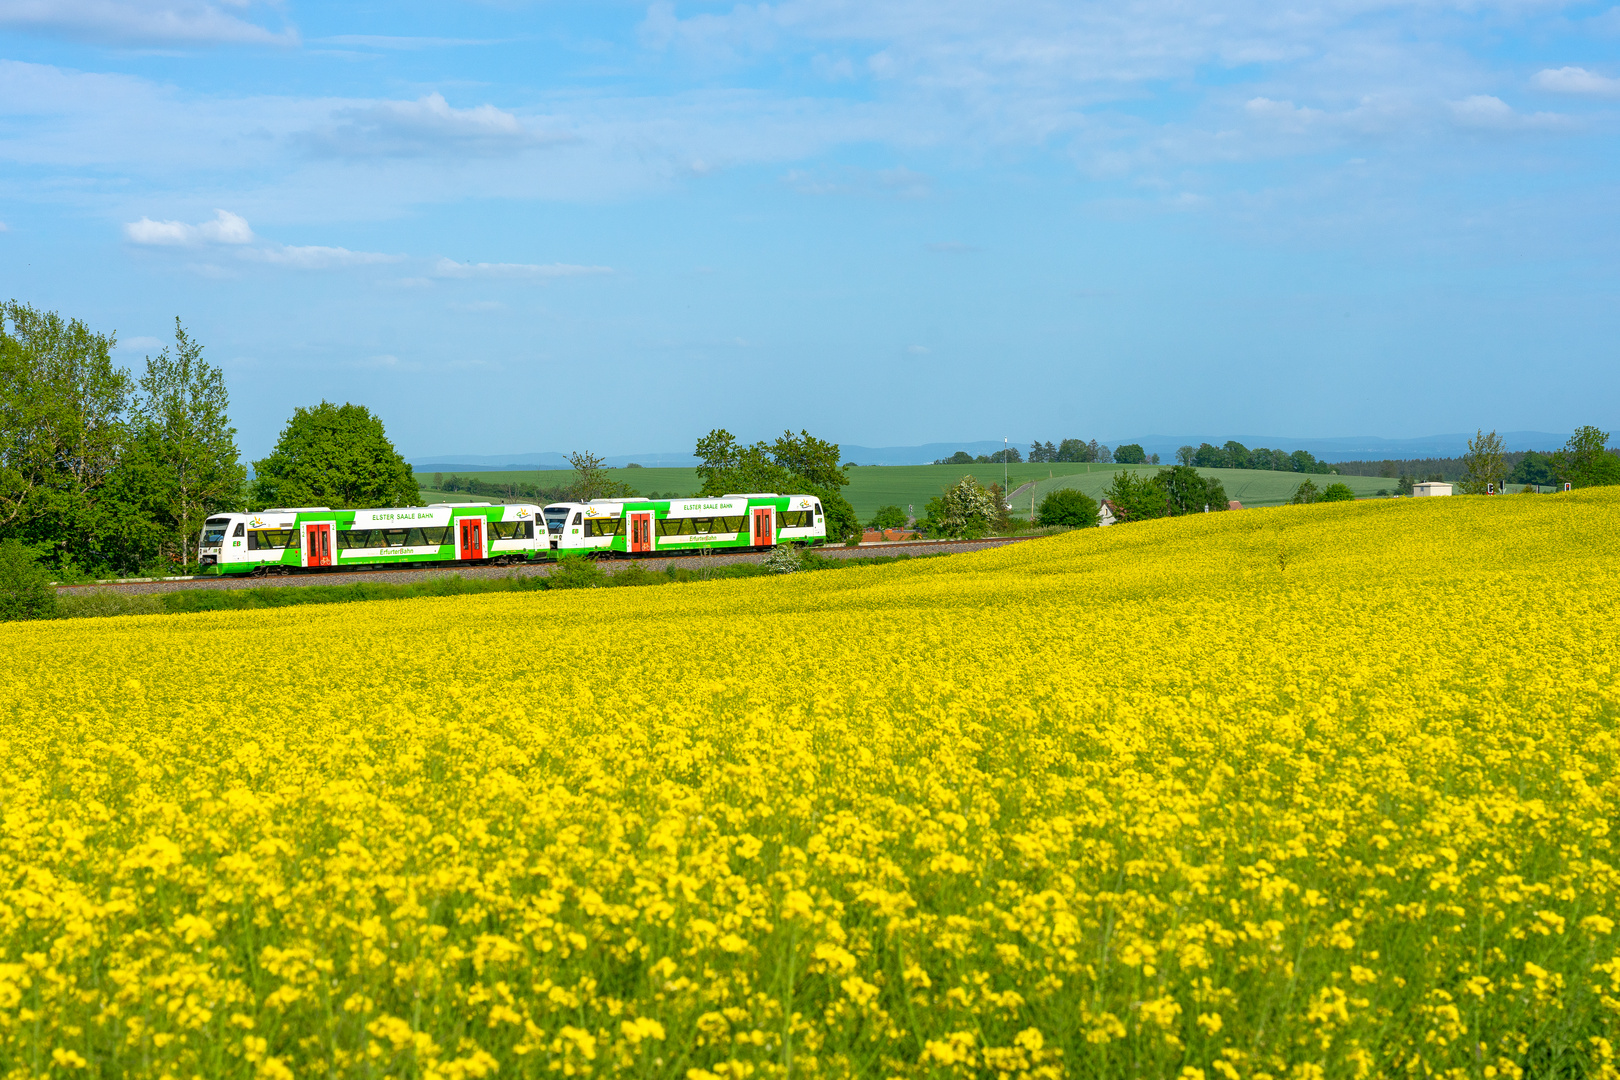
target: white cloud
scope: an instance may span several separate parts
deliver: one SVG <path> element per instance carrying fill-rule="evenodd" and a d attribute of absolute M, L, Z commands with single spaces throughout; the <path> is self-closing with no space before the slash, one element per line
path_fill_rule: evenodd
<path fill-rule="evenodd" d="M 437 91 L 414 101 L 386 101 L 340 109 L 331 114 L 337 122 L 303 134 L 299 139 L 314 155 L 332 157 L 415 157 L 447 154 L 497 156 L 567 140 L 562 136 L 534 131 L 523 124 L 514 114 L 489 104 L 463 109 L 453 107 Z"/>
<path fill-rule="evenodd" d="M 143 350 L 160 349 L 166 344 L 159 338 L 150 336 L 136 336 L 118 339 L 118 348 L 123 349 L 139 349 Z"/>
<path fill-rule="evenodd" d="M 1504 131 L 1538 129 L 1554 129 L 1570 126 L 1569 118 L 1560 114 L 1544 112 L 1529 114 L 1519 113 L 1501 99 L 1491 95 L 1473 95 L 1464 99 L 1448 103 L 1455 120 L 1462 126 L 1475 129 Z"/>
<path fill-rule="evenodd" d="M 200 45 L 245 44 L 296 45 L 299 39 L 296 30 L 290 27 L 276 32 L 221 9 L 228 6 L 240 10 L 249 6 L 247 0 L 229 0 L 223 5 L 195 0 L 0 0 L 0 26 L 62 37 L 118 45 Z"/>
<path fill-rule="evenodd" d="M 240 216 L 222 209 L 216 211 L 216 219 L 195 225 L 177 221 L 155 221 L 144 216 L 138 221 L 124 224 L 124 234 L 130 242 L 143 245 L 174 246 L 195 246 L 208 243 L 231 244 L 245 244 L 253 242 L 254 236 L 246 220 Z"/>
<path fill-rule="evenodd" d="M 1620 78 L 1607 77 L 1580 67 L 1567 66 L 1557 69 L 1545 69 L 1537 73 L 1532 80 L 1537 87 L 1553 92 L 1599 96 L 1620 96 Z"/>
<path fill-rule="evenodd" d="M 402 262 L 407 256 L 401 255 L 355 251 L 340 247 L 277 245 L 243 251 L 242 257 L 274 265 L 303 270 L 325 269 Z"/>
<path fill-rule="evenodd" d="M 536 278 L 549 278 L 612 273 L 611 267 L 566 264 L 463 263 L 441 257 L 434 266 L 434 276 L 450 278 L 504 278 L 513 279 Z"/>

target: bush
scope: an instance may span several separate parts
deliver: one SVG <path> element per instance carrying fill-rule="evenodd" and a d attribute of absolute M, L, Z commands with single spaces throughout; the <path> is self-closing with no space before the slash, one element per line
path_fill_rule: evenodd
<path fill-rule="evenodd" d="M 608 586 L 611 582 L 604 570 L 592 559 L 574 556 L 561 559 L 556 568 L 546 579 L 547 589 L 596 588 Z"/>
<path fill-rule="evenodd" d="M 133 594 L 104 589 L 73 591 L 58 597 L 56 611 L 57 618 L 71 619 L 143 614 L 162 614 L 165 610 L 161 596 L 153 594 Z"/>
<path fill-rule="evenodd" d="M 801 569 L 802 561 L 799 551 L 791 545 L 780 545 L 771 551 L 762 564 L 768 572 L 774 574 L 783 574 L 796 572 Z"/>
<path fill-rule="evenodd" d="M 10 540 L 0 545 L 0 621 L 5 621 L 53 618 L 56 614 L 57 596 L 48 573 L 39 563 L 37 552 L 16 540 Z"/>
<path fill-rule="evenodd" d="M 868 528 L 880 531 L 888 529 L 904 529 L 908 524 L 908 518 L 904 510 L 897 505 L 886 505 L 878 509 L 869 523 Z"/>
<path fill-rule="evenodd" d="M 1079 490 L 1066 488 L 1052 491 L 1040 503 L 1037 520 L 1040 525 L 1047 526 L 1057 525 L 1084 528 L 1098 526 L 1098 503 Z"/>
<path fill-rule="evenodd" d="M 1353 490 L 1347 485 L 1341 482 L 1335 482 L 1322 490 L 1317 501 L 1324 502 L 1354 501 L 1356 497 Z"/>
<path fill-rule="evenodd" d="M 1311 504 L 1317 502 L 1320 497 L 1320 492 L 1314 483 L 1307 478 L 1298 488 L 1290 500 L 1290 504 Z"/>
<path fill-rule="evenodd" d="M 639 562 L 632 562 L 621 568 L 611 576 L 610 584 L 617 587 L 643 586 L 666 583 L 669 579 L 663 575 L 649 570 Z"/>

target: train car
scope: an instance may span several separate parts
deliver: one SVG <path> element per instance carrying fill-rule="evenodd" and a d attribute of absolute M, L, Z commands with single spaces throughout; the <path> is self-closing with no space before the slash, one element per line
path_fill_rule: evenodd
<path fill-rule="evenodd" d="M 543 511 L 550 553 L 559 557 L 572 554 L 632 556 L 720 549 L 760 550 L 786 543 L 813 545 L 826 542 L 826 524 L 822 506 L 816 496 L 749 493 L 710 498 L 676 499 L 614 499 L 549 504 Z"/>
<path fill-rule="evenodd" d="M 274 508 L 252 513 L 217 514 L 206 519 L 201 536 L 198 559 L 203 573 L 215 574 L 263 574 L 315 569 L 422 563 L 523 563 L 549 553 L 538 504 L 441 503 L 420 507 L 338 510 L 321 507 Z"/>

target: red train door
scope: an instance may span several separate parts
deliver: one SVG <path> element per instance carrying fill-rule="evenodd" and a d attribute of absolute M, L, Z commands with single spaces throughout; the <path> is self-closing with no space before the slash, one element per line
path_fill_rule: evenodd
<path fill-rule="evenodd" d="M 333 527 L 329 524 L 314 524 L 307 526 L 307 566 L 332 566 L 331 540 Z"/>
<path fill-rule="evenodd" d="M 484 558 L 483 541 L 483 526 L 484 522 L 482 518 L 463 518 L 458 521 L 459 546 L 460 560 L 476 560 Z"/>
<path fill-rule="evenodd" d="M 766 546 L 774 546 L 775 540 L 773 525 L 773 510 L 769 508 L 754 508 L 753 513 L 753 546 L 759 547 Z"/>
<path fill-rule="evenodd" d="M 652 543 L 651 514 L 639 513 L 630 515 L 630 552 L 650 552 L 653 547 Z"/>

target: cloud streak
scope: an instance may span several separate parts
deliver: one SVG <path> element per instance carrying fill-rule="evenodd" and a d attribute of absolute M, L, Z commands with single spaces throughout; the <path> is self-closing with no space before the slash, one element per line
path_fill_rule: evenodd
<path fill-rule="evenodd" d="M 441 257 L 434 265 L 433 273 L 436 277 L 458 279 L 543 279 L 608 274 L 613 272 L 611 267 L 568 264 L 465 263 Z"/>
<path fill-rule="evenodd" d="M 512 113 L 489 104 L 457 109 L 436 91 L 414 101 L 386 101 L 365 106 L 340 109 L 333 114 L 334 122 L 300 135 L 299 140 L 313 155 L 346 158 L 387 157 L 414 157 L 444 155 L 501 156 L 566 140 L 566 136 L 552 135 L 530 129 Z"/>
<path fill-rule="evenodd" d="M 121 46 L 178 45 L 185 46 L 254 45 L 293 46 L 299 42 L 297 31 L 291 26 L 276 32 L 222 9 L 226 6 L 245 9 L 248 2 L 218 4 L 190 0 L 0 0 L 0 27 L 65 38 Z"/>
<path fill-rule="evenodd" d="M 1545 69 L 1537 73 L 1532 82 L 1538 88 L 1558 93 L 1605 97 L 1620 96 L 1620 78 L 1607 77 L 1580 67 L 1566 66 L 1558 69 Z"/>
<path fill-rule="evenodd" d="M 137 221 L 125 224 L 123 228 L 126 239 L 138 245 L 191 247 L 207 244 L 249 244 L 255 239 L 247 220 L 226 210 L 216 210 L 216 218 L 194 225 L 178 221 L 156 221 L 144 216 Z"/>

